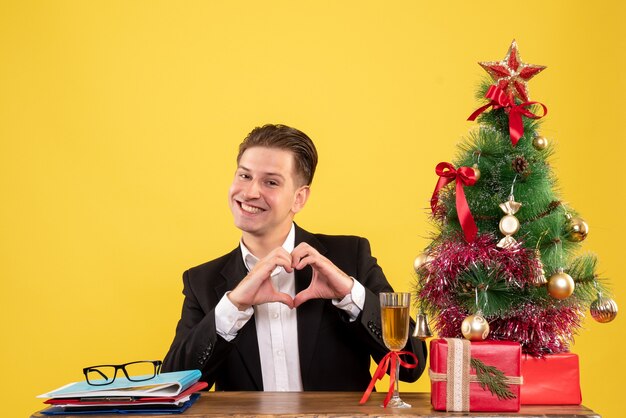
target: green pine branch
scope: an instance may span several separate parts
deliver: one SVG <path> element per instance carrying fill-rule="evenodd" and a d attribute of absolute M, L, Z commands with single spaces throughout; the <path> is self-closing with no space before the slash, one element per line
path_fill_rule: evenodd
<path fill-rule="evenodd" d="M 527 302 L 531 300 L 531 292 L 535 289 L 522 289 L 518 287 L 509 285 L 504 279 L 500 278 L 497 265 L 491 265 L 471 264 L 468 269 L 459 275 L 456 286 L 460 305 L 464 307 L 468 312 L 475 312 L 477 308 L 480 309 L 485 317 L 496 316 L 503 316 L 514 307 Z M 476 306 L 476 293 L 478 293 L 478 306 Z"/>
<path fill-rule="evenodd" d="M 471 367 L 476 370 L 476 375 L 480 386 L 483 390 L 487 389 L 500 400 L 515 399 L 516 397 L 511 391 L 506 383 L 506 377 L 503 372 L 494 366 L 488 366 L 479 359 L 471 358 L 470 363 Z"/>

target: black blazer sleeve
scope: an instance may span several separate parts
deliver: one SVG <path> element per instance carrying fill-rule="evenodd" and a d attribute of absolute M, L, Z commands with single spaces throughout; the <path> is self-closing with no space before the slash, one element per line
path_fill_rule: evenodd
<path fill-rule="evenodd" d="M 357 271 L 354 277 L 362 283 L 366 291 L 366 296 L 363 310 L 360 316 L 351 326 L 359 328 L 357 333 L 362 339 L 363 343 L 368 345 L 373 358 L 378 363 L 389 351 L 384 344 L 382 337 L 381 313 L 379 297 L 379 293 L 393 291 L 376 259 L 372 256 L 369 241 L 364 238 L 359 238 L 357 258 L 358 262 Z M 409 351 L 415 354 L 418 359 L 418 366 L 413 369 L 401 368 L 400 379 L 409 382 L 414 382 L 420 377 L 424 370 L 426 365 L 427 352 L 425 342 L 411 337 L 415 326 L 413 319 L 411 319 L 408 342 L 402 351 Z"/>
<path fill-rule="evenodd" d="M 202 371 L 202 380 L 208 382 L 210 387 L 216 380 L 216 372 L 222 362 L 232 348 L 232 344 L 217 335 L 215 327 L 215 313 L 214 309 L 217 302 L 217 297 L 213 297 L 211 301 L 207 300 L 209 296 L 215 293 L 201 285 L 201 281 L 193 282 L 190 278 L 190 269 L 183 274 L 183 293 L 185 297 L 182 309 L 181 317 L 178 323 L 174 340 L 164 360 L 163 372 L 182 370 L 197 369 Z M 201 295 L 197 295 L 199 291 Z"/>

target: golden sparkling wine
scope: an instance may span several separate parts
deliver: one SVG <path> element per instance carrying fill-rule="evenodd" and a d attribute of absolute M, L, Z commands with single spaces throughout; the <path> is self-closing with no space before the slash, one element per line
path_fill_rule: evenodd
<path fill-rule="evenodd" d="M 400 351 L 406 344 L 408 338 L 409 318 L 409 306 L 382 306 L 382 315 L 381 315 L 383 331 L 383 340 L 388 348 L 393 351 Z"/>

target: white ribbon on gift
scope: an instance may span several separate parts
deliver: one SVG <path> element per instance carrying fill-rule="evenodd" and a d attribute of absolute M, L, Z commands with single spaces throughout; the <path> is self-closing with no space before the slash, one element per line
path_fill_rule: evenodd
<path fill-rule="evenodd" d="M 448 347 L 447 360 L 447 376 L 452 377 L 447 380 L 447 411 L 469 411 L 469 389 L 470 367 L 470 354 L 471 350 L 470 341 L 459 339 L 447 338 Z"/>

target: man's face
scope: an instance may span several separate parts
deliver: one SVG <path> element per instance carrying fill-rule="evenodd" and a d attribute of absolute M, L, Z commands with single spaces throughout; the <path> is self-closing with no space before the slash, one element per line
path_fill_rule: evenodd
<path fill-rule="evenodd" d="M 229 205 L 234 218 L 235 225 L 243 231 L 257 237 L 270 237 L 274 234 L 286 234 L 290 228 L 294 215 L 303 208 L 308 196 L 309 190 L 308 186 L 301 186 L 295 174 L 293 154 L 289 151 L 275 148 L 253 147 L 246 150 L 241 157 L 231 186 L 229 190 Z"/>

